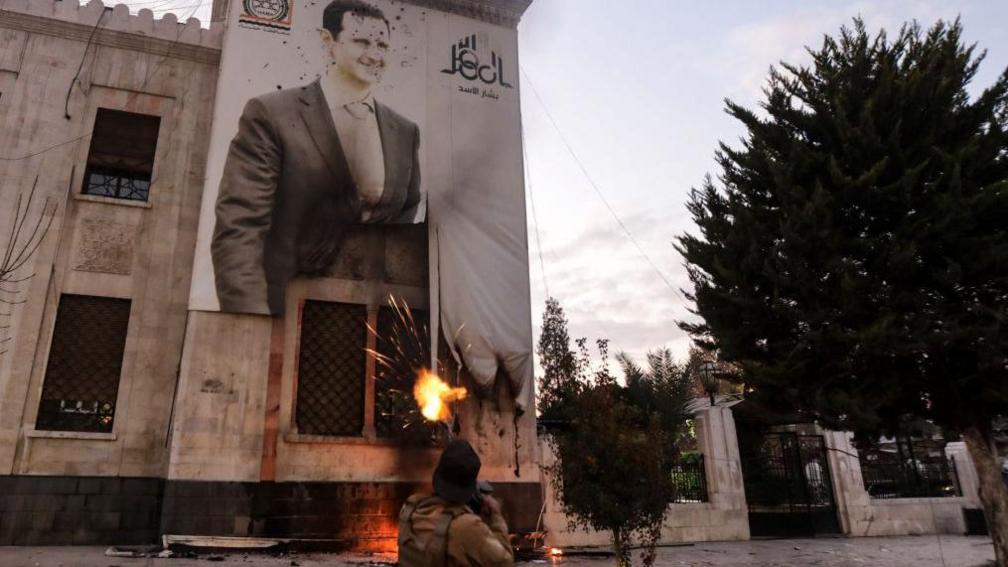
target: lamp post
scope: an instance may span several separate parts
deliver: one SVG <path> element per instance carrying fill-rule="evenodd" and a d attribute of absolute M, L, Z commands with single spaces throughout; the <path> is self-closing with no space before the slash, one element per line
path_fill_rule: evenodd
<path fill-rule="evenodd" d="M 705 393 L 707 393 L 712 407 L 716 405 L 715 395 L 719 392 L 720 380 L 718 373 L 718 368 L 716 363 L 712 361 L 706 361 L 700 364 L 699 373 L 700 383 Z"/>

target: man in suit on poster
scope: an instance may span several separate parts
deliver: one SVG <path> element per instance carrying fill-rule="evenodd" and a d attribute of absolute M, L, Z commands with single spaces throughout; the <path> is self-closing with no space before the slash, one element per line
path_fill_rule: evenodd
<path fill-rule="evenodd" d="M 359 0 L 333 0 L 324 10 L 321 37 L 330 64 L 320 78 L 311 84 L 261 95 L 247 101 L 229 149 L 216 203 L 216 224 L 211 245 L 217 292 L 222 312 L 283 314 L 286 285 L 294 275 L 323 276 L 337 259 L 346 230 L 356 224 L 421 222 L 416 217 L 421 206 L 418 126 L 374 99 L 373 91 L 385 72 L 391 29 L 382 11 Z"/>

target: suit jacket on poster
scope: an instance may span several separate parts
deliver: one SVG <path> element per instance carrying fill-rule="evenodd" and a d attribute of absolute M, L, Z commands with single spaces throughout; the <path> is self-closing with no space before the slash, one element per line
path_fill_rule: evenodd
<path fill-rule="evenodd" d="M 227 156 L 216 205 L 216 223 L 211 248 L 218 297 L 223 311 L 274 314 L 283 313 L 286 285 L 295 274 L 321 275 L 335 262 L 347 227 L 360 222 L 362 205 L 330 113 L 318 81 L 305 86 L 271 93 L 248 100 Z M 383 153 L 385 172 L 384 192 L 368 223 L 411 222 L 420 201 L 419 132 L 417 125 L 376 101 L 375 111 Z"/>

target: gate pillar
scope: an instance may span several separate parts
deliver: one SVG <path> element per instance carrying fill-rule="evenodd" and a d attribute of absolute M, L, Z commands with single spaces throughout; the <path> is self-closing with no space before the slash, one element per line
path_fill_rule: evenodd
<path fill-rule="evenodd" d="M 695 423 L 697 440 L 704 457 L 708 490 L 708 499 L 714 509 L 724 515 L 726 520 L 738 525 L 744 533 L 739 533 L 739 539 L 749 539 L 748 523 L 744 521 L 747 511 L 735 423 L 729 406 L 710 406 L 706 399 L 696 399 L 695 410 Z"/>
<path fill-rule="evenodd" d="M 961 493 L 970 508 L 982 508 L 978 493 L 978 478 L 976 469 L 963 441 L 947 442 L 945 449 L 946 456 L 954 460 L 956 474 Z"/>
<path fill-rule="evenodd" d="M 852 433 L 839 431 L 824 430 L 823 435 L 832 476 L 833 489 L 842 531 L 846 535 L 865 535 L 872 519 L 870 498 L 863 482 L 858 452 L 852 443 Z"/>

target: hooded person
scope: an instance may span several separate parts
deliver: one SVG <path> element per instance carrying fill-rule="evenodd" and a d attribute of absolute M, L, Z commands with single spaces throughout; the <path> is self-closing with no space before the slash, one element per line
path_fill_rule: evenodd
<path fill-rule="evenodd" d="M 413 494 L 405 503 L 400 513 L 398 542 L 400 567 L 513 567 L 514 561 L 508 537 L 508 527 L 501 513 L 499 502 L 488 494 L 481 493 L 477 479 L 481 464 L 479 457 L 467 441 L 455 440 L 444 449 L 433 475 L 434 494 Z"/>

